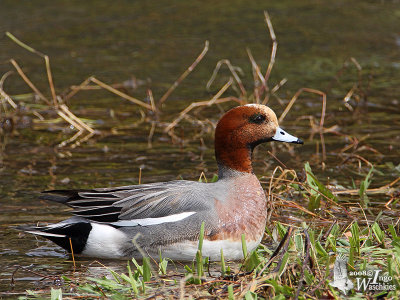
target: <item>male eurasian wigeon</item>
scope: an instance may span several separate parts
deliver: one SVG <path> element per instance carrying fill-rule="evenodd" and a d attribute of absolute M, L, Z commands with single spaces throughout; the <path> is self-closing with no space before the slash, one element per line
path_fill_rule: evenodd
<path fill-rule="evenodd" d="M 212 260 L 220 260 L 220 251 L 222 247 L 225 259 L 234 260 L 243 258 L 241 237 L 244 233 L 248 250 L 252 251 L 260 244 L 266 225 L 267 210 L 265 193 L 252 169 L 251 157 L 254 148 L 263 142 L 274 141 L 302 144 L 302 140 L 287 133 L 279 127 L 276 115 L 271 109 L 263 105 L 250 104 L 236 107 L 226 112 L 218 122 L 215 133 L 215 154 L 218 166 L 218 181 L 211 183 L 181 180 L 110 188 L 99 188 L 88 190 L 62 190 L 46 191 L 41 198 L 65 204 L 73 208 L 74 217 L 58 223 L 42 227 L 27 227 L 25 231 L 45 237 L 70 252 L 71 248 L 70 239 L 74 253 L 92 257 L 118 259 L 133 258 L 141 258 L 143 253 L 157 258 L 160 251 L 163 257 L 179 260 L 192 260 L 196 253 L 201 223 L 205 221 L 205 232 L 202 253 Z"/>

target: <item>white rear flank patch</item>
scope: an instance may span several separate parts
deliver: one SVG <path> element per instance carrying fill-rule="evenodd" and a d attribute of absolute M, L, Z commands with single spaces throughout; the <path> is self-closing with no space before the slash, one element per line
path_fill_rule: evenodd
<path fill-rule="evenodd" d="M 82 255 L 101 258 L 124 258 L 121 248 L 129 239 L 124 233 L 113 227 L 108 225 L 99 224 L 91 223 L 92 227 L 87 240 L 85 247 L 82 252 Z"/>
<path fill-rule="evenodd" d="M 160 224 L 172 222 L 177 222 L 182 220 L 196 213 L 197 212 L 182 212 L 184 213 L 175 214 L 163 217 L 153 218 L 134 219 L 130 220 L 122 220 L 115 222 L 110 223 L 110 224 L 118 226 L 139 226 L 137 225 L 144 226 L 156 225 Z"/>
<path fill-rule="evenodd" d="M 224 258 L 228 260 L 238 260 L 243 259 L 242 243 L 239 241 L 226 240 L 216 241 L 203 240 L 202 253 L 203 257 L 210 257 L 210 260 L 215 261 L 220 261 L 221 257 L 220 250 L 223 248 Z M 188 241 L 173 244 L 167 247 L 161 248 L 162 257 L 169 258 L 173 260 L 186 261 L 190 261 L 194 259 L 198 248 L 198 241 Z M 261 236 L 260 239 L 256 241 L 247 241 L 247 248 L 249 252 L 255 250 L 261 241 Z"/>

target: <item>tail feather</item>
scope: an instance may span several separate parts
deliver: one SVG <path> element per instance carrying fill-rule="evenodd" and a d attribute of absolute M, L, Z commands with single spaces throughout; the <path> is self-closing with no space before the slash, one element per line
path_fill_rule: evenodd
<path fill-rule="evenodd" d="M 40 197 L 39 198 L 43 200 L 47 200 L 60 203 L 63 204 L 67 204 L 68 206 L 68 202 L 80 199 L 79 193 L 82 192 L 88 192 L 91 190 L 51 190 L 47 191 L 43 191 Z"/>
<path fill-rule="evenodd" d="M 84 218 L 88 220 L 99 222 L 117 222 L 122 208 L 121 206 L 113 206 L 120 199 L 119 196 L 109 193 L 93 190 L 51 190 L 42 192 L 40 199 L 48 200 L 69 206 L 69 207 L 74 208 L 73 214 Z"/>
<path fill-rule="evenodd" d="M 76 222 L 72 223 L 62 223 L 54 224 L 46 226 L 21 226 L 17 228 L 28 233 L 37 235 L 42 236 L 50 240 L 56 244 L 71 253 L 71 243 L 74 254 L 80 254 L 84 250 L 89 234 L 92 229 L 92 225 L 88 222 Z"/>

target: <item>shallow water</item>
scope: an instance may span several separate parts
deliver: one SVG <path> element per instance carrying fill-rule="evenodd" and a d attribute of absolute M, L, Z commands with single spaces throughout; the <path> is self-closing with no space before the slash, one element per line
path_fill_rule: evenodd
<path fill-rule="evenodd" d="M 209 99 L 227 80 L 229 75 L 224 68 L 210 92 L 206 91 L 205 86 L 217 61 L 226 58 L 244 70 L 244 83 L 248 90 L 252 89 L 251 67 L 245 49 L 250 48 L 255 58 L 265 69 L 270 51 L 270 39 L 263 18 L 263 10 L 268 8 L 279 42 L 277 58 L 270 80 L 272 86 L 285 77 L 289 80 L 278 92 L 279 97 L 286 103 L 300 87 L 309 87 L 327 92 L 328 101 L 325 128 L 337 125 L 336 132 L 324 134 L 326 150 L 325 169 L 321 167 L 321 155 L 316 154 L 319 135 L 310 140 L 311 131 L 308 120 L 298 120 L 300 116 L 310 115 L 319 120 L 321 109 L 321 99 L 307 93 L 300 97 L 282 124 L 287 131 L 304 139 L 306 145 L 290 147 L 273 145 L 279 159 L 288 167 L 299 171 L 307 160 L 321 182 L 352 188 L 352 179 L 357 187 L 370 168 L 339 152 L 350 143 L 349 136 L 362 140 L 354 153 L 371 162 L 376 168 L 371 187 L 380 187 L 400 177 L 400 75 L 400 33 L 397 26 L 400 20 L 400 7 L 395 0 L 378 3 L 362 1 L 336 1 L 327 5 L 316 0 L 305 5 L 296 1 L 266 3 L 262 0 L 245 3 L 241 1 L 195 2 L 150 1 L 134 3 L 114 1 L 112 6 L 106 1 L 59 1 L 52 3 L 45 1 L 26 2 L 23 7 L 15 1 L 2 1 L 0 32 L 9 31 L 28 44 L 50 56 L 56 88 L 60 92 L 92 75 L 108 83 L 120 83 L 134 76 L 139 79 L 139 87 L 129 93 L 141 99 L 146 98 L 146 87 L 150 86 L 157 100 L 201 51 L 205 40 L 210 40 L 210 50 L 200 64 L 167 100 L 161 120 L 168 123 L 191 101 Z M 157 128 L 150 149 L 147 139 L 151 127 L 148 122 L 139 122 L 140 114 L 136 106 L 106 92 L 86 91 L 79 94 L 68 103 L 77 115 L 94 120 L 96 128 L 103 132 L 76 148 L 56 148 L 57 144 L 73 135 L 73 131 L 60 131 L 57 126 L 28 125 L 1 136 L 0 161 L 0 292 L 21 293 L 25 290 L 53 285 L 58 275 L 71 273 L 73 269 L 67 255 L 51 243 L 16 231 L 12 226 L 38 222 L 56 222 L 68 217 L 68 210 L 58 205 L 37 200 L 37 191 L 55 188 L 81 188 L 138 184 L 140 167 L 142 171 L 142 183 L 180 178 L 196 180 L 203 171 L 209 179 L 217 171 L 214 163 L 212 133 L 202 133 L 202 139 L 193 137 L 202 132 L 201 126 L 186 122 L 175 131 L 186 143 L 171 143 L 170 137 Z M 38 87 L 48 93 L 43 60 L 21 48 L 4 36 L 0 40 L 0 70 L 2 74 L 13 68 L 6 60 L 15 58 Z M 350 57 L 354 57 L 362 68 L 361 90 L 366 94 L 355 112 L 350 112 L 343 104 L 343 97 L 359 79 Z M 262 145 L 255 152 L 255 173 L 267 177 L 278 164 L 267 152 L 272 145 Z M 13 74 L 5 82 L 5 91 L 19 95 L 31 92 L 17 75 Z M 216 122 L 221 114 L 219 108 L 211 107 L 199 113 L 198 118 Z M 369 196 L 375 213 L 391 198 L 383 194 Z M 307 220 L 306 216 L 294 209 L 285 209 L 281 215 Z M 80 259 L 77 274 L 88 275 L 86 266 L 93 260 Z M 269 104 L 280 115 L 285 108 L 273 97 Z M 396 210 L 384 212 L 387 221 L 397 220 Z M 357 197 L 339 197 L 344 201 L 358 202 Z M 116 268 L 125 264 L 107 262 Z M 28 97 L 18 101 L 33 101 Z M 349 102 L 355 106 L 355 97 Z"/>

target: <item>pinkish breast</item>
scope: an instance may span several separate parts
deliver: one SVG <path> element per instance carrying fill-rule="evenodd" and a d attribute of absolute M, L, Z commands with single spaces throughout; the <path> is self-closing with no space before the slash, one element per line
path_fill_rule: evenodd
<path fill-rule="evenodd" d="M 231 183 L 232 187 L 225 201 L 215 200 L 215 205 L 217 213 L 219 217 L 218 228 L 218 233 L 208 237 L 211 240 L 223 239 L 240 240 L 244 232 L 247 241 L 252 241 L 259 240 L 263 234 L 265 229 L 267 213 L 267 206 L 265 194 L 257 177 L 253 174 L 247 174 L 231 179 Z"/>

